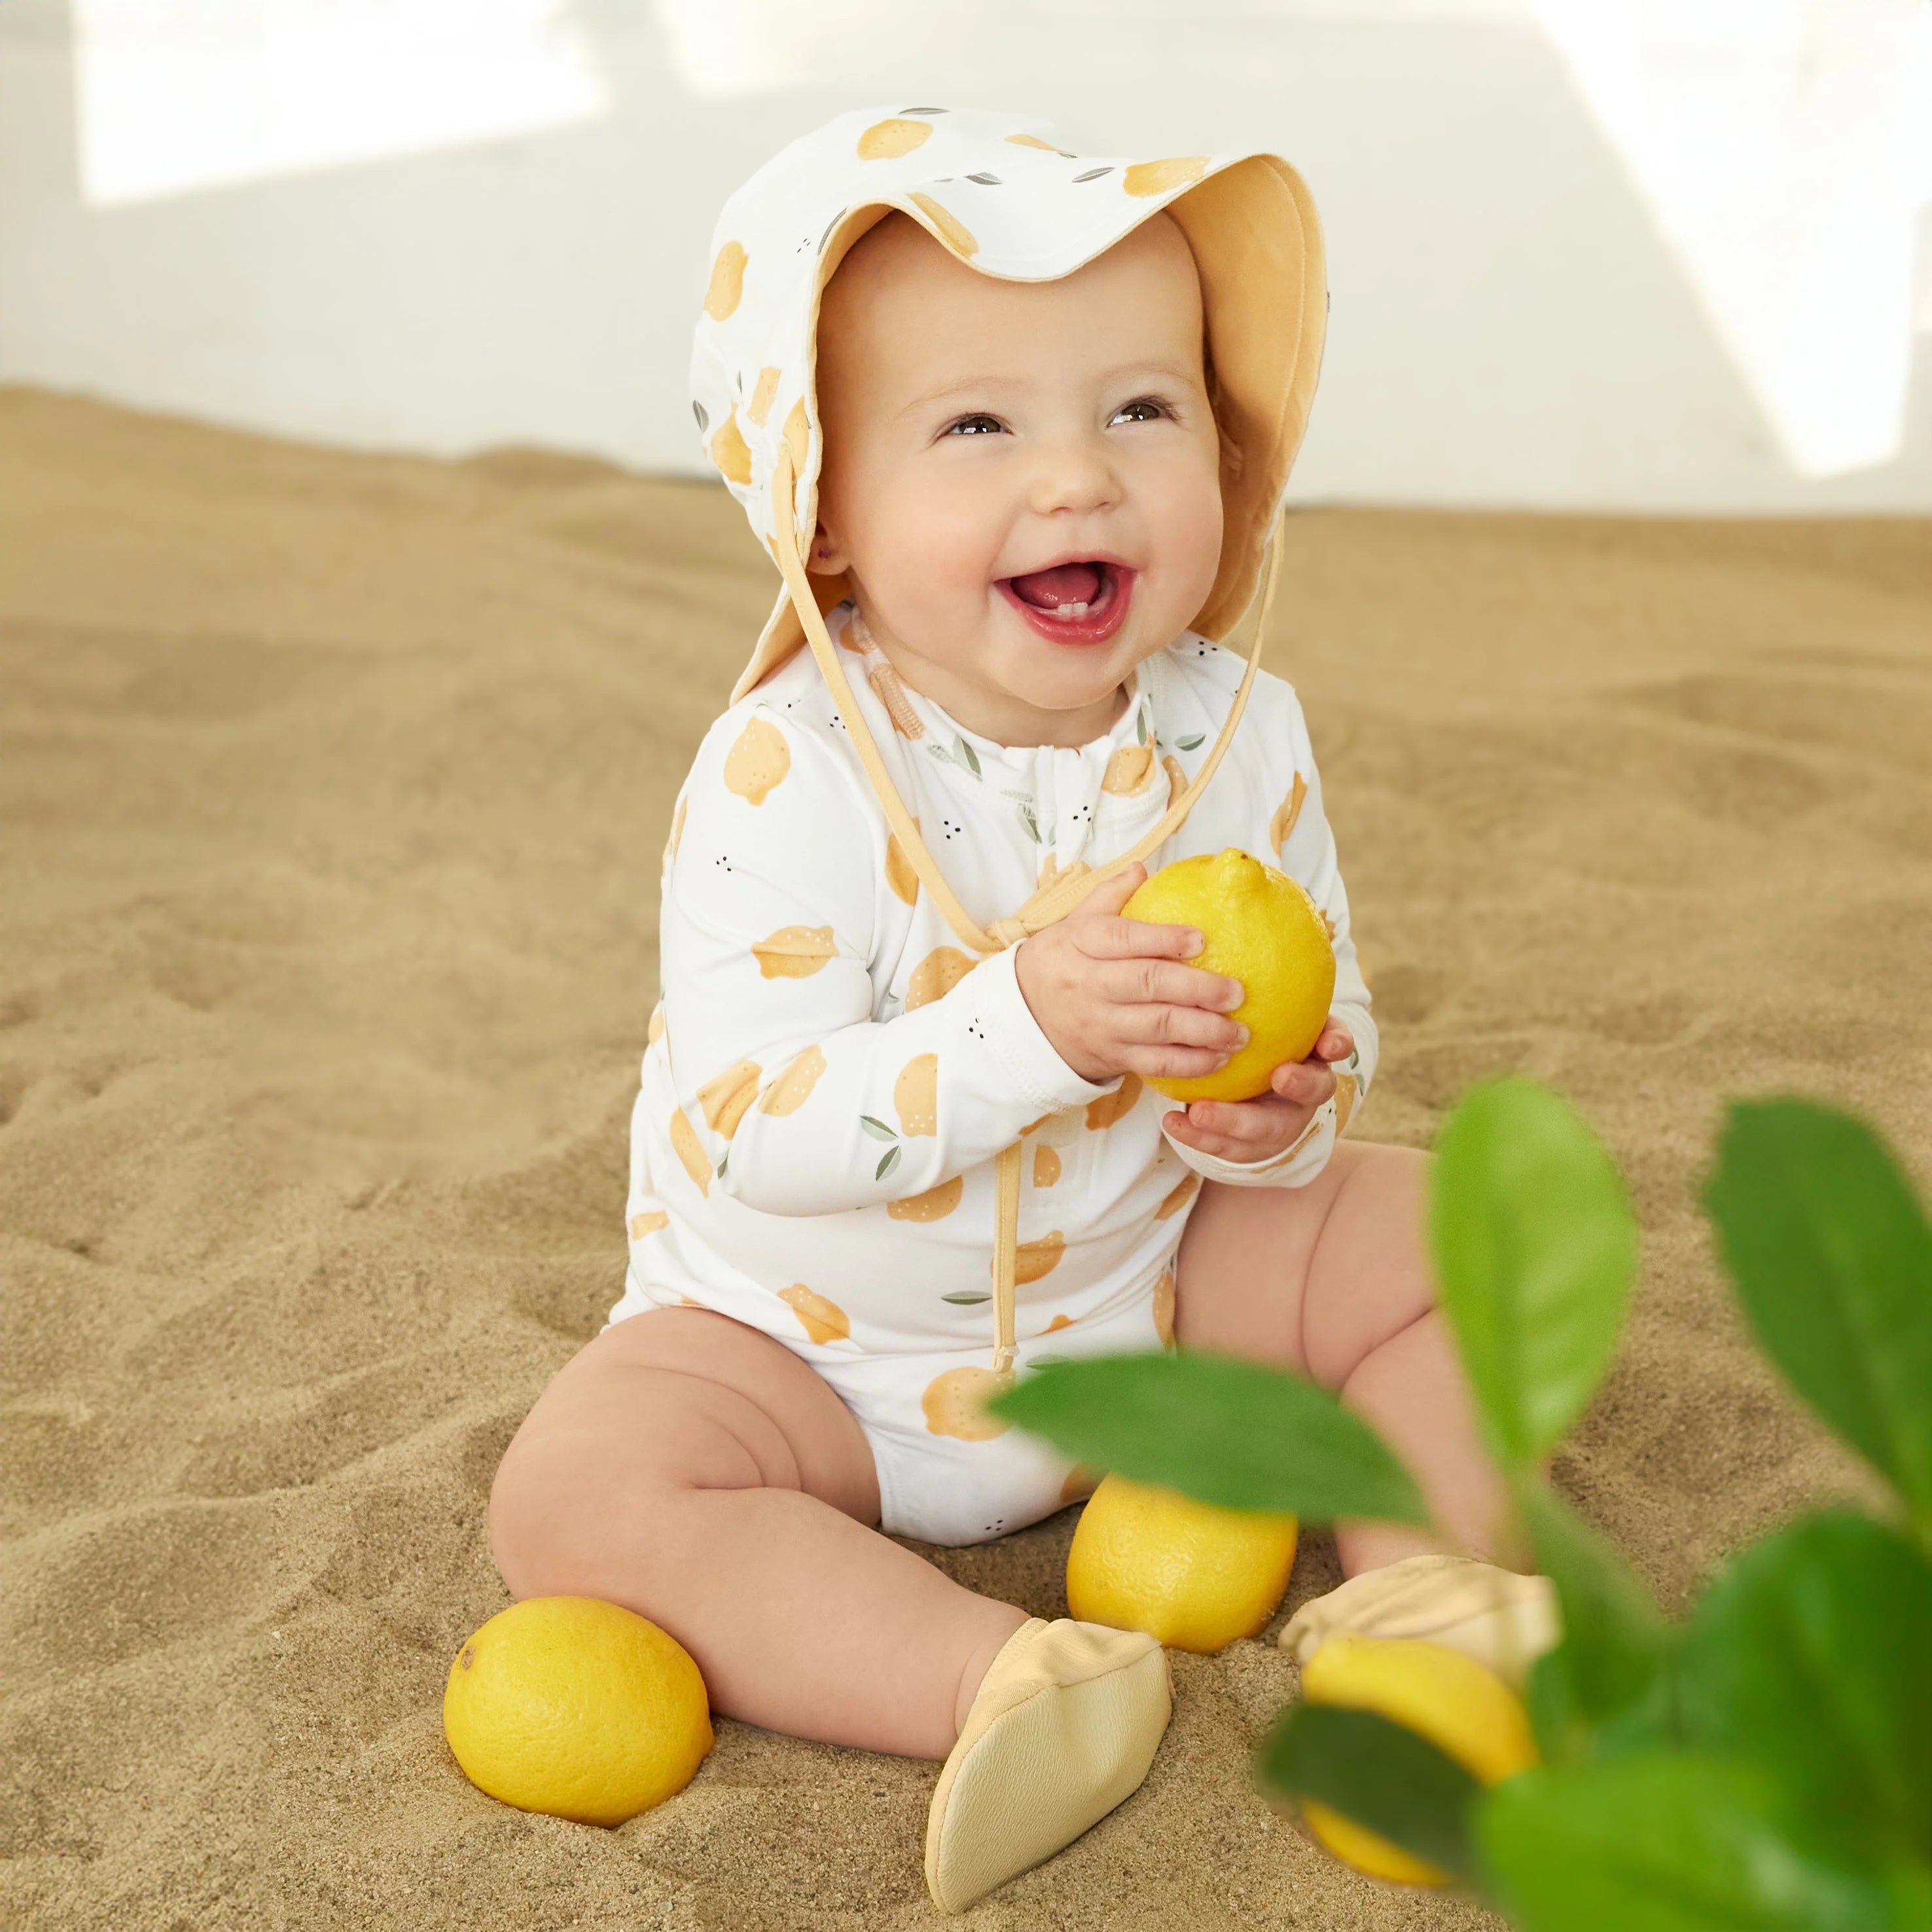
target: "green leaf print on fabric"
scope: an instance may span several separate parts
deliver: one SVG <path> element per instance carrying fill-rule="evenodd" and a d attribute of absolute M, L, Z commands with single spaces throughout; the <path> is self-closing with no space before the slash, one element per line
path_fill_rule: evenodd
<path fill-rule="evenodd" d="M 896 1142 L 898 1138 L 896 1130 L 874 1117 L 862 1114 L 860 1117 L 862 1126 L 870 1136 L 881 1140 Z"/>
<path fill-rule="evenodd" d="M 902 1148 L 896 1144 L 888 1149 L 882 1156 L 875 1170 L 875 1180 L 883 1180 L 894 1170 L 900 1161 Z"/>
<path fill-rule="evenodd" d="M 970 746 L 961 736 L 956 736 L 955 754 L 976 779 L 982 776 L 981 767 L 976 754 Z"/>
<path fill-rule="evenodd" d="M 1180 751 L 1190 752 L 1199 747 L 1204 741 L 1204 734 L 1196 734 L 1177 741 L 1177 748 Z"/>
<path fill-rule="evenodd" d="M 943 1302 L 958 1306 L 977 1306 L 992 1299 L 990 1292 L 982 1290 L 962 1290 L 948 1293 L 940 1297 Z"/>

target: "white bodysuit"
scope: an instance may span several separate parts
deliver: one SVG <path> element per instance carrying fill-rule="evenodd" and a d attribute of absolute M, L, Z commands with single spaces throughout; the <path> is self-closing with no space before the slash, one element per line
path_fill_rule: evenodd
<path fill-rule="evenodd" d="M 944 1544 L 970 1544 L 1024 1526 L 1084 1492 L 1058 1453 L 980 1411 L 990 1369 L 995 1156 L 1025 1135 L 1018 1238 L 1018 1364 L 1172 1344 L 1174 1253 L 1202 1177 L 1236 1184 L 1300 1186 L 1319 1172 L 1374 1072 L 1377 1043 L 1305 722 L 1292 687 L 1262 674 L 1226 758 L 1184 825 L 1148 866 L 1238 845 L 1280 866 L 1306 887 L 1333 926 L 1338 969 L 1334 1008 L 1356 1041 L 1331 1100 L 1288 1154 L 1248 1166 L 1205 1156 L 1162 1133 L 1168 1102 L 1133 1078 L 1096 1086 L 1066 1066 L 1020 994 L 1012 946 L 980 960 L 962 950 L 898 850 L 815 662 L 800 652 L 718 718 L 706 736 L 676 806 L 662 900 L 662 1006 L 653 1022 L 632 1123 L 628 1284 L 610 1318 L 680 1303 L 712 1308 L 769 1334 L 808 1361 L 851 1407 L 874 1452 L 886 1530 Z M 1076 748 L 1003 746 L 966 731 L 896 676 L 848 603 L 828 615 L 856 697 L 907 806 L 966 910 L 983 926 L 1006 915 L 1046 878 L 1106 861 L 1156 824 L 1227 717 L 1243 660 L 1190 632 L 1139 667 L 1123 716 L 1106 737 Z"/>

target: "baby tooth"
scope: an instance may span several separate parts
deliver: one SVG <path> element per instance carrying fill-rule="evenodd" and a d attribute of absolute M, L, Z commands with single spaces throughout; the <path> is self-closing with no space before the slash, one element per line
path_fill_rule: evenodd
<path fill-rule="evenodd" d="M 1078 619 L 1086 615 L 1090 606 L 1084 602 L 1060 604 L 1055 609 L 1055 616 L 1061 620 Z"/>

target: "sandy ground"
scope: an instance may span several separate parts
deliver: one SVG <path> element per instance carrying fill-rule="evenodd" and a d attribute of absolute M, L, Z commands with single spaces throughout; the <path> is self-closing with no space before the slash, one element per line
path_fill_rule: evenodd
<path fill-rule="evenodd" d="M 669 800 L 767 604 L 771 574 L 722 492 L 527 454 L 451 465 L 319 452 L 16 391 L 0 395 L 0 1257 L 2 1918 L 20 1928 L 898 1928 L 928 1924 L 917 1854 L 931 1768 L 721 1725 L 718 1748 L 686 1794 L 614 1833 L 518 1814 L 470 1789 L 440 1740 L 440 1685 L 459 1640 L 505 1601 L 482 1537 L 486 1485 L 517 1420 L 618 1292 L 626 1117 L 654 988 L 655 885 Z M 1588 1109 L 1627 1166 L 1647 1232 L 1644 1294 L 1621 1366 L 1558 1474 L 1673 1604 L 1736 1543 L 1850 1478 L 1742 1343 L 1692 1201 L 1722 1094 L 1790 1088 L 1855 1102 L 1932 1167 L 1932 529 L 1922 523 L 1711 524 L 1313 511 L 1294 518 L 1274 664 L 1308 704 L 1385 1034 L 1386 1066 L 1365 1130 L 1418 1143 L 1465 1082 L 1508 1066 L 1552 1078 Z M 1466 1904 L 1378 1888 L 1327 1861 L 1253 1794 L 1244 1760 L 1293 1676 L 1269 1643 L 1178 1663 L 1179 1717 L 1144 1790 L 1088 1839 L 961 1922 L 980 1928 L 1450 1928 L 1492 1923 Z M 938 1558 L 963 1579 L 1055 1614 L 1070 1515 L 1000 1544 Z M 1333 1580 L 1331 1549 L 1309 1539 L 1292 1598 Z"/>

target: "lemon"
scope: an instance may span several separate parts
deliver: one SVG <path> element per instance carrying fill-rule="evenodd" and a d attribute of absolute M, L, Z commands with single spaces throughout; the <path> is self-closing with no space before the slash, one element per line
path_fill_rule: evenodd
<path fill-rule="evenodd" d="M 1529 1722 L 1521 1701 L 1492 1671 L 1459 1652 L 1423 1640 L 1375 1639 L 1343 1632 L 1324 1641 L 1302 1668 L 1301 1694 L 1310 1702 L 1372 1711 L 1416 1732 L 1461 1764 L 1485 1785 L 1494 1784 L 1539 1761 Z M 1368 1875 L 1402 1883 L 1440 1886 L 1450 1882 L 1450 1876 L 1318 1802 L 1304 1801 L 1303 1814 L 1312 1834 L 1330 1852 Z"/>
<path fill-rule="evenodd" d="M 1210 1654 L 1259 1630 L 1273 1612 L 1286 1588 L 1296 1547 L 1297 1523 L 1293 1516 L 1233 1510 L 1203 1503 L 1165 1488 L 1141 1484 L 1114 1474 L 1105 1477 L 1087 1504 L 1070 1550 L 1066 1584 L 1070 1615 L 1078 1620 L 1149 1633 L 1166 1646 Z"/>
<path fill-rule="evenodd" d="M 1244 852 L 1232 848 L 1167 865 L 1138 887 L 1123 909 L 1128 918 L 1196 927 L 1204 935 L 1205 950 L 1190 964 L 1239 980 L 1246 998 L 1232 1016 L 1250 1030 L 1250 1042 L 1216 1072 L 1192 1078 L 1156 1077 L 1148 1083 L 1174 1100 L 1243 1100 L 1266 1093 L 1276 1066 L 1304 1059 L 1312 1049 L 1328 1016 L 1336 972 L 1332 944 L 1320 911 L 1300 883 Z"/>
<path fill-rule="evenodd" d="M 464 1644 L 449 1672 L 442 1705 L 446 1737 L 464 1774 L 485 1793 L 518 1808 L 592 1824 L 614 1826 L 672 1796 L 687 1784 L 713 1743 L 706 1688 L 695 1662 L 676 1642 L 650 1621 L 615 1604 L 584 1597 L 528 1598 L 491 1618 Z"/>

